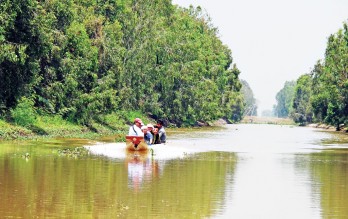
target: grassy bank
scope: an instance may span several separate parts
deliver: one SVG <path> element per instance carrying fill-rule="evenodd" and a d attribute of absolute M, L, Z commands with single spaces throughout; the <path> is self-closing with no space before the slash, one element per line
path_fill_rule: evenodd
<path fill-rule="evenodd" d="M 88 126 L 84 126 L 73 123 L 63 119 L 59 116 L 36 116 L 32 123 L 28 125 L 20 125 L 13 122 L 0 119 L 0 140 L 29 139 L 62 137 L 73 138 L 96 139 L 107 136 L 114 136 L 115 141 L 124 141 L 124 136 L 128 131 L 129 125 L 131 125 L 134 118 L 138 117 L 143 119 L 144 124 L 156 122 L 138 112 L 119 112 L 113 114 L 101 116 L 98 120 L 93 120 Z M 287 125 L 296 125 L 291 119 L 289 119 L 270 117 L 254 117 L 246 116 L 240 123 L 268 124 Z M 216 126 L 224 125 L 217 122 L 211 125 Z"/>
<path fill-rule="evenodd" d="M 120 142 L 128 131 L 128 128 L 134 118 L 138 117 L 143 118 L 143 121 L 147 123 L 152 121 L 144 117 L 141 113 L 135 112 L 123 112 L 118 114 L 113 114 L 102 116 L 97 120 L 93 120 L 88 126 L 84 126 L 73 123 L 63 119 L 59 116 L 36 116 L 34 121 L 30 124 L 25 126 L 17 124 L 13 122 L 0 119 L 0 140 L 27 139 L 43 138 L 66 137 L 76 138 L 97 139 L 100 137 L 111 135 L 115 135 L 115 139 Z"/>
<path fill-rule="evenodd" d="M 245 116 L 241 122 L 241 123 L 245 123 L 260 124 L 267 124 L 284 125 L 296 125 L 296 124 L 292 119 L 288 118 L 267 117 L 250 116 Z"/>

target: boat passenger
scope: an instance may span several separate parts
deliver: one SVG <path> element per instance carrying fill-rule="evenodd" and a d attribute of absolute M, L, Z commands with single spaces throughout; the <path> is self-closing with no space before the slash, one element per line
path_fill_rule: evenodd
<path fill-rule="evenodd" d="M 148 124 L 147 125 L 148 131 L 152 134 L 153 134 L 153 130 L 154 126 L 150 123 Z"/>
<path fill-rule="evenodd" d="M 134 121 L 134 125 L 132 125 L 129 129 L 129 134 L 127 135 L 134 136 L 142 136 L 144 135 L 141 129 L 142 120 L 140 118 L 136 118 Z"/>
<path fill-rule="evenodd" d="M 153 138 L 152 134 L 148 131 L 148 127 L 146 126 L 142 126 L 141 129 L 144 134 L 144 139 L 147 144 L 152 144 L 153 142 Z"/>
<path fill-rule="evenodd" d="M 158 131 L 158 127 L 156 126 L 154 126 L 153 131 L 153 144 L 161 144 L 160 137 Z"/>
<path fill-rule="evenodd" d="M 163 125 L 164 125 L 163 119 L 162 121 L 161 119 L 157 121 L 157 125 L 156 125 L 158 128 L 158 133 L 160 138 L 160 142 L 162 143 L 166 143 L 166 132 Z"/>

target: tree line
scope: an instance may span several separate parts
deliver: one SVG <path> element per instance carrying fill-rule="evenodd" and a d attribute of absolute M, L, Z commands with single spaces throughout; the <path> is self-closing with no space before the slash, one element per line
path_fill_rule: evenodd
<path fill-rule="evenodd" d="M 252 90 L 250 86 L 246 80 L 241 79 L 242 86 L 241 91 L 243 95 L 245 105 L 244 116 L 257 116 L 257 108 L 258 110 L 257 102 L 255 98 Z"/>
<path fill-rule="evenodd" d="M 242 119 L 245 103 L 241 89 L 242 85 L 239 79 L 240 71 L 233 62 L 231 50 L 219 40 L 217 28 L 213 26 L 208 15 L 202 12 L 200 7 L 181 8 L 172 4 L 171 0 L 52 0 L 48 1 L 30 0 L 1 0 L 0 8 L 0 117 L 10 119 L 18 107 L 31 108 L 33 113 L 41 115 L 58 115 L 67 120 L 86 125 L 104 115 L 120 111 L 138 111 L 156 118 L 161 117 L 178 126 L 191 125 L 200 120 L 207 121 L 224 118 L 233 122 Z"/>
<path fill-rule="evenodd" d="M 282 90 L 277 93 L 277 104 L 274 108 L 276 114 L 282 117 L 290 116 L 296 123 L 305 124 L 313 122 L 323 123 L 335 126 L 338 131 L 342 124 L 348 124 L 348 25 L 345 21 L 342 28 L 328 38 L 324 59 L 317 62 L 310 73 L 302 75 L 295 81 L 291 82 L 287 82 Z"/>

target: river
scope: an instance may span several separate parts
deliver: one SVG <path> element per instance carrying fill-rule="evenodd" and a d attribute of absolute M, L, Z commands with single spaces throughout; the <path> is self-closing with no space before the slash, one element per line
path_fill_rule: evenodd
<path fill-rule="evenodd" d="M 290 126 L 246 124 L 237 124 L 216 128 L 190 129 L 179 129 L 169 132 L 169 141 L 164 145 L 156 145 L 146 154 L 126 154 L 123 143 L 99 142 L 77 139 L 65 139 L 0 142 L 0 216 L 6 218 L 167 218 L 296 218 L 348 218 L 348 135 L 340 133 L 326 132 L 314 128 Z M 67 148 L 73 151 L 78 147 L 83 147 L 88 154 L 84 155 L 77 154 L 67 155 L 60 150 Z"/>

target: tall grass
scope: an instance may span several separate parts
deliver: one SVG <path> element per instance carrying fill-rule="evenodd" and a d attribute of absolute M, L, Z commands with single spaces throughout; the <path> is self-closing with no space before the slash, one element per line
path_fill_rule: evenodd
<path fill-rule="evenodd" d="M 97 120 L 93 120 L 89 127 L 70 122 L 64 119 L 59 115 L 39 115 L 35 113 L 32 103 L 27 99 L 23 99 L 23 101 L 13 110 L 11 115 L 13 120 L 13 122 L 0 118 L 0 139 L 19 139 L 26 138 L 49 137 L 76 137 L 80 138 L 93 139 L 105 136 L 115 136 L 116 141 L 123 139 L 128 130 L 129 125 L 132 124 L 135 118 L 141 118 L 145 124 L 151 122 L 149 118 L 147 118 L 139 112 L 135 111 L 120 111 L 105 115 L 101 115 Z"/>

